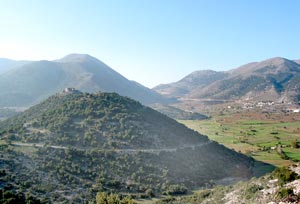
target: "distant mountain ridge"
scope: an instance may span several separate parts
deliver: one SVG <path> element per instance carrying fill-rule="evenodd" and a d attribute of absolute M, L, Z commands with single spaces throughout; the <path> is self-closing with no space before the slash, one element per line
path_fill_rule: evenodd
<path fill-rule="evenodd" d="M 253 62 L 225 72 L 207 71 L 200 71 L 194 72 L 177 82 L 157 86 L 152 89 L 163 95 L 171 97 L 197 99 L 239 100 L 237 99 L 248 100 L 270 100 L 280 102 L 291 102 L 298 103 L 300 95 L 300 67 L 299 60 L 292 61 L 284 58 L 277 57 L 259 62 Z"/>
<path fill-rule="evenodd" d="M 188 93 L 196 88 L 201 88 L 218 80 L 223 79 L 227 76 L 227 74 L 223 72 L 218 72 L 211 70 L 202 70 L 200 71 L 196 71 L 188 75 L 182 79 L 177 82 L 172 83 L 168 84 L 163 84 L 155 87 L 154 90 L 164 95 L 168 96 L 179 97 L 184 95 Z"/>
<path fill-rule="evenodd" d="M 0 58 L 0 74 L 4 73 L 16 67 L 27 63 L 31 61 L 18 61 L 5 58 Z"/>
<path fill-rule="evenodd" d="M 51 95 L 61 91 L 67 87 L 72 87 L 85 92 L 95 92 L 99 91 L 106 92 L 116 92 L 124 96 L 127 96 L 147 104 L 158 102 L 166 102 L 166 99 L 157 93 L 135 82 L 129 80 L 124 77 L 99 60 L 87 54 L 71 54 L 61 59 L 53 61 L 46 61 L 46 60 L 30 62 L 23 64 L 0 75 L 0 99 L 1 97 L 0 106 L 29 106 L 39 102 Z"/>

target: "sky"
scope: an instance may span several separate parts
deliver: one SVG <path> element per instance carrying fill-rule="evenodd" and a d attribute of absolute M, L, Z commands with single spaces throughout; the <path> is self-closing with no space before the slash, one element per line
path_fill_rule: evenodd
<path fill-rule="evenodd" d="M 21 60 L 52 60 L 61 58 L 71 53 L 80 53 L 89 54 L 99 59 L 130 80 L 134 80 L 150 88 L 162 83 L 168 83 L 180 80 L 186 75 L 197 70 L 212 69 L 218 71 L 225 71 L 253 61 L 258 61 L 278 56 L 290 59 L 300 59 L 300 1 L 290 0 L 41 0 L 0 0 L 0 57 Z"/>

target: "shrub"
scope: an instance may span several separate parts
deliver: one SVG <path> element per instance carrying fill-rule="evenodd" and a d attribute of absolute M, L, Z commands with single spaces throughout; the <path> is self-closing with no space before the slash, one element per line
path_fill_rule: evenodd
<path fill-rule="evenodd" d="M 247 186 L 245 194 L 246 195 L 246 199 L 250 199 L 254 197 L 254 196 L 258 191 L 263 189 L 262 186 L 256 184 L 252 184 L 248 186 Z"/>
<path fill-rule="evenodd" d="M 298 174 L 297 174 L 286 167 L 279 167 L 281 168 L 277 168 L 272 174 L 275 178 L 277 178 L 280 185 L 282 185 L 288 182 L 294 181 L 295 180 L 299 178 Z"/>
<path fill-rule="evenodd" d="M 131 198 L 127 196 L 123 198 L 116 194 L 109 194 L 105 192 L 98 192 L 96 196 L 96 203 L 99 204 L 135 204 L 135 203 Z"/>
<path fill-rule="evenodd" d="M 293 195 L 293 190 L 289 188 L 288 189 L 286 188 L 282 188 L 278 191 L 277 196 L 280 198 L 285 198 L 289 196 L 289 195 Z"/>
<path fill-rule="evenodd" d="M 184 185 L 180 185 L 176 184 L 178 185 L 170 185 L 164 193 L 166 195 L 176 195 L 185 194 L 187 193 L 187 189 Z"/>
<path fill-rule="evenodd" d="M 291 146 L 294 148 L 300 148 L 300 145 L 298 141 L 296 140 L 291 142 Z"/>
<path fill-rule="evenodd" d="M 152 189 L 147 189 L 145 192 L 146 195 L 150 197 L 154 197 L 155 195 Z"/>

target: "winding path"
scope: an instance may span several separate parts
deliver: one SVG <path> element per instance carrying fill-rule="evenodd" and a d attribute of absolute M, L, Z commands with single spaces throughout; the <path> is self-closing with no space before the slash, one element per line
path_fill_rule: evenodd
<path fill-rule="evenodd" d="M 182 150 L 188 148 L 190 148 L 194 150 L 195 148 L 207 145 L 213 142 L 210 139 L 209 141 L 193 145 L 183 145 L 179 147 L 175 148 L 169 148 L 151 149 L 101 149 L 104 151 L 109 151 L 113 152 L 131 154 L 140 152 L 149 153 L 158 154 L 161 152 L 175 152 L 178 150 Z M 11 144 L 16 146 L 33 147 L 45 147 L 45 144 L 39 143 L 26 143 L 16 142 L 12 142 Z M 70 147 L 62 146 L 61 146 L 50 145 L 46 146 L 54 149 L 67 149 Z M 88 149 L 80 148 L 76 147 L 76 149 L 82 150 L 86 150 Z"/>

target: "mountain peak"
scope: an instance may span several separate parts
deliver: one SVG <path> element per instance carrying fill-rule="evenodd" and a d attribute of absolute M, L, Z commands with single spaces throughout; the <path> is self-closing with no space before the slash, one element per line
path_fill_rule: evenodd
<path fill-rule="evenodd" d="M 218 72 L 211 70 L 197 70 L 199 71 L 195 71 L 190 74 L 186 76 L 178 82 L 183 81 L 187 81 L 191 82 L 200 81 L 198 80 L 202 81 L 209 78 L 214 77 L 216 75 L 220 74 L 221 72 L 218 73 Z"/>
<path fill-rule="evenodd" d="M 191 74 L 201 74 L 212 73 L 216 72 L 216 71 L 208 69 L 203 69 L 205 70 L 197 70 L 192 72 Z"/>
<path fill-rule="evenodd" d="M 101 61 L 87 54 L 70 54 L 62 58 L 54 61 L 36 61 L 26 64 L 26 66 L 20 66 L 3 76 L 1 72 L 4 73 L 6 65 L 2 70 L 0 62 L 0 86 L 1 87 L 0 94 L 0 107 L 7 106 L 28 106 L 36 103 L 44 99 L 50 95 L 60 92 L 67 87 L 72 87 L 81 91 L 93 93 L 100 91 L 107 92 L 115 92 L 138 100 L 145 104 L 148 104 L 156 102 L 163 102 L 167 104 L 168 100 L 155 92 L 139 84 L 130 81 Z"/>
<path fill-rule="evenodd" d="M 268 59 L 258 62 L 254 62 L 243 65 L 235 69 L 230 70 L 227 72 L 231 74 L 234 76 L 241 75 L 245 76 L 246 75 L 251 75 L 254 73 L 268 72 L 269 73 L 277 73 L 278 71 L 282 71 L 289 72 L 289 71 L 297 69 L 298 71 L 299 64 L 298 64 L 294 61 L 285 58 L 279 57 L 275 57 L 273 58 Z"/>
<path fill-rule="evenodd" d="M 204 70 L 199 70 L 195 71 L 188 75 L 188 76 L 191 75 L 205 75 L 212 74 L 216 73 L 216 71 L 208 69 Z"/>
<path fill-rule="evenodd" d="M 275 58 L 271 58 L 263 61 L 260 63 L 266 63 L 274 65 L 277 65 L 282 64 L 286 62 L 291 61 L 285 58 L 279 57 L 273 57 Z"/>
<path fill-rule="evenodd" d="M 76 62 L 93 61 L 99 61 L 98 59 L 90 55 L 86 54 L 83 54 L 74 53 L 67 55 L 64 57 L 56 61 L 63 62 Z"/>

